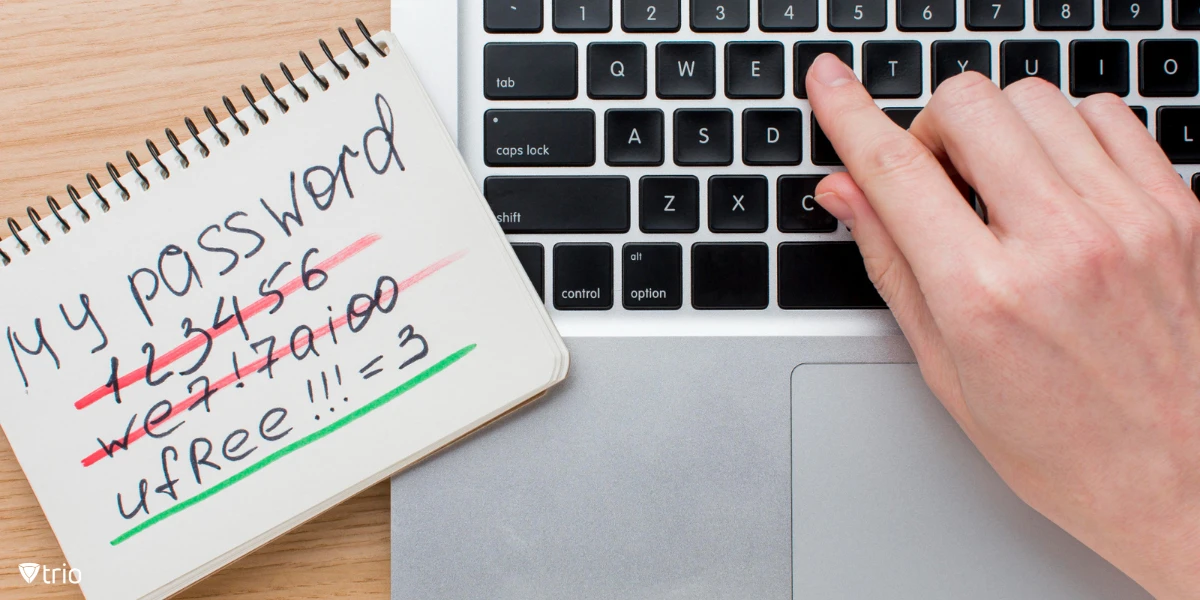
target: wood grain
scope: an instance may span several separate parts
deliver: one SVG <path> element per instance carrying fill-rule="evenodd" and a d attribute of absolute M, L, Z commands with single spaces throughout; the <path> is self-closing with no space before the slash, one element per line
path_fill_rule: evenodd
<path fill-rule="evenodd" d="M 229 95 L 238 107 L 245 106 L 239 87 L 246 83 L 258 98 L 265 94 L 258 77 L 263 72 L 281 86 L 277 63 L 284 60 L 294 71 L 302 69 L 296 51 L 322 56 L 316 40 L 321 37 L 338 47 L 337 26 L 353 31 L 354 18 L 361 17 L 373 32 L 389 28 L 388 0 L 187 0 L 0 0 L 0 218 L 13 217 L 26 225 L 25 206 L 33 204 L 41 213 L 47 193 L 66 201 L 65 184 L 87 189 L 83 174 L 91 172 L 101 179 L 108 160 L 125 172 L 124 152 L 131 149 L 143 163 L 149 161 L 144 140 L 149 137 L 161 148 L 167 147 L 163 128 L 184 131 L 183 116 L 202 121 L 201 106 L 219 106 L 221 95 Z M 389 495 L 386 483 L 374 487 L 185 591 L 182 598 L 294 599 L 315 598 L 387 598 L 389 589 Z M 66 561 L 5 438 L 0 434 L 0 598 L 79 598 L 79 588 L 71 585 L 26 584 L 16 571 L 18 562 L 35 562 L 55 566 Z M 8 237 L 8 227 L 0 227 L 0 236 Z"/>

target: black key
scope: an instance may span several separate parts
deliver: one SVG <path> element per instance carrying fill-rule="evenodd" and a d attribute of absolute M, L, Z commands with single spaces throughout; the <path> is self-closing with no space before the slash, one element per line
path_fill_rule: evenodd
<path fill-rule="evenodd" d="M 1069 84 L 1071 95 L 1080 98 L 1095 94 L 1108 92 L 1123 97 L 1129 94 L 1129 44 L 1123 40 L 1075 40 L 1070 43 L 1069 50 L 1070 71 Z"/>
<path fill-rule="evenodd" d="M 623 0 L 622 23 L 623 29 L 628 32 L 678 32 L 681 27 L 681 17 L 680 0 Z"/>
<path fill-rule="evenodd" d="M 564 110 L 489 110 L 485 112 L 485 163 L 489 166 L 592 166 L 595 162 L 595 116 L 593 111 L 584 109 Z"/>
<path fill-rule="evenodd" d="M 697 309 L 765 309 L 769 301 L 769 250 L 765 243 L 697 243 L 692 246 L 692 306 Z"/>
<path fill-rule="evenodd" d="M 1200 173 L 1193 174 L 1192 183 L 1192 190 L 1199 200 L 1200 198 Z"/>
<path fill-rule="evenodd" d="M 1173 4 L 1173 22 L 1176 28 L 1182 30 L 1195 30 L 1200 29 L 1200 0 L 1172 0 Z"/>
<path fill-rule="evenodd" d="M 778 302 L 780 307 L 786 309 L 829 309 L 886 308 L 885 304 L 867 275 L 861 254 L 854 242 L 809 242 L 805 243 L 782 243 L 778 249 Z"/>
<path fill-rule="evenodd" d="M 666 42 L 658 44 L 656 51 L 657 57 L 657 96 L 666 99 L 706 99 L 715 97 L 715 46 L 711 43 Z"/>
<path fill-rule="evenodd" d="M 1025 27 L 1025 0 L 967 0 L 966 9 L 966 24 L 968 29 L 975 31 L 1019 31 Z"/>
<path fill-rule="evenodd" d="M 554 286 L 553 301 L 555 308 L 562 310 L 607 310 L 613 307 L 613 280 L 612 245 L 605 243 L 559 243 L 554 246 L 553 282 Z"/>
<path fill-rule="evenodd" d="M 898 22 L 898 28 L 902 31 L 951 31 L 955 28 L 956 20 L 955 0 L 897 0 L 898 4 L 897 14 Z"/>
<path fill-rule="evenodd" d="M 622 298 L 623 306 L 627 309 L 679 309 L 682 305 L 682 250 L 679 244 L 667 243 L 635 244 L 631 243 L 623 245 Z"/>
<path fill-rule="evenodd" d="M 760 0 L 759 6 L 760 22 L 760 28 L 764 31 L 791 32 L 809 32 L 816 31 L 818 25 L 817 6 L 817 0 Z"/>
<path fill-rule="evenodd" d="M 541 244 L 535 243 L 512 243 L 513 250 L 541 300 L 544 302 L 545 297 L 544 288 L 544 250 Z"/>
<path fill-rule="evenodd" d="M 699 180 L 693 176 L 646 176 L 641 179 L 639 195 L 640 215 L 640 228 L 644 233 L 695 233 L 699 227 Z"/>
<path fill-rule="evenodd" d="M 553 0 L 553 28 L 559 32 L 589 32 L 598 33 L 607 32 L 612 29 L 612 7 L 611 0 Z"/>
<path fill-rule="evenodd" d="M 1133 113 L 1142 121 L 1143 125 L 1148 126 L 1148 113 L 1147 109 L 1143 106 L 1130 106 Z"/>
<path fill-rule="evenodd" d="M 832 232 L 837 229 L 837 220 L 815 202 L 815 190 L 824 175 L 802 175 L 798 176 L 780 176 L 777 182 L 777 225 L 780 232 L 797 233 Z"/>
<path fill-rule="evenodd" d="M 1060 87 L 1060 68 L 1059 63 L 1060 47 L 1058 41 L 1020 41 L 1006 40 L 1001 42 L 1001 87 L 1005 87 L 1027 77 L 1035 76 L 1040 77 Z"/>
<path fill-rule="evenodd" d="M 733 120 L 732 111 L 725 109 L 683 109 L 675 111 L 674 124 L 675 146 L 674 161 L 676 165 L 703 166 L 729 166 L 733 160 Z"/>
<path fill-rule="evenodd" d="M 802 159 L 802 117 L 800 109 L 747 109 L 743 114 L 743 163 L 749 165 L 799 165 Z"/>
<path fill-rule="evenodd" d="M 484 49 L 484 89 L 486 98 L 494 100 L 517 99 L 574 99 L 577 95 L 577 49 L 573 43 L 488 43 Z"/>
<path fill-rule="evenodd" d="M 1174 164 L 1200 164 L 1200 106 L 1176 107 L 1164 107 L 1159 108 L 1156 115 L 1157 127 L 1157 140 L 1167 156 Z"/>
<path fill-rule="evenodd" d="M 1035 0 L 1035 27 L 1040 30 L 1088 30 L 1094 27 L 1094 0 Z"/>
<path fill-rule="evenodd" d="M 607 176 L 573 177 L 487 177 L 484 183 L 484 194 L 502 229 L 507 233 L 622 233 L 630 230 L 630 185 L 627 177 Z"/>
<path fill-rule="evenodd" d="M 939 85 L 951 77 L 967 71 L 974 71 L 982 74 L 986 77 L 991 78 L 991 47 L 989 42 L 985 40 L 961 41 L 951 41 L 939 40 L 932 43 L 932 89 L 936 90 Z"/>
<path fill-rule="evenodd" d="M 784 46 L 777 42 L 729 42 L 725 48 L 726 96 L 730 98 L 782 98 L 784 91 Z"/>
<path fill-rule="evenodd" d="M 749 0 L 691 0 L 691 28 L 697 32 L 743 32 L 749 29 Z"/>
<path fill-rule="evenodd" d="M 543 0 L 485 0 L 484 14 L 484 22 L 485 30 L 491 33 L 526 33 L 541 32 L 543 24 Z"/>
<path fill-rule="evenodd" d="M 607 110 L 605 115 L 606 129 L 606 143 L 605 162 L 611 166 L 661 166 L 664 161 L 664 123 L 663 112 L 657 109 L 639 110 L 614 110 Z"/>
<path fill-rule="evenodd" d="M 767 212 L 768 182 L 765 176 L 714 176 L 709 179 L 708 204 L 709 230 L 719 233 L 760 233 L 766 231 L 768 218 Z"/>
<path fill-rule="evenodd" d="M 907 130 L 910 128 L 913 122 L 922 109 L 905 107 L 906 108 L 884 108 L 883 111 L 895 124 Z"/>
<path fill-rule="evenodd" d="M 883 31 L 887 25 L 887 0 L 828 0 L 828 28 L 833 31 Z"/>
<path fill-rule="evenodd" d="M 1142 96 L 1151 97 L 1189 97 L 1197 95 L 1200 88 L 1198 65 L 1198 42 L 1194 40 L 1144 40 L 1139 43 L 1139 91 Z"/>
<path fill-rule="evenodd" d="M 922 51 L 920 41 L 898 41 L 894 42 L 868 41 L 863 44 L 863 85 L 874 98 L 918 98 L 922 92 Z"/>
<path fill-rule="evenodd" d="M 594 99 L 640 99 L 646 97 L 647 87 L 646 46 L 640 43 L 590 43 L 588 47 L 588 96 Z"/>
<path fill-rule="evenodd" d="M 1113 30 L 1160 30 L 1163 26 L 1163 13 L 1162 0 L 1104 0 L 1104 24 L 1106 29 Z"/>
<path fill-rule="evenodd" d="M 794 81 L 794 93 L 797 98 L 807 99 L 806 84 L 807 73 L 818 56 L 824 53 L 832 53 L 853 69 L 853 47 L 850 42 L 840 41 L 833 42 L 797 42 L 794 46 L 794 62 L 795 66 Z"/>
<path fill-rule="evenodd" d="M 812 140 L 812 164 L 820 166 L 842 166 L 843 162 L 837 154 L 831 143 L 821 128 L 814 113 L 811 118 Z"/>

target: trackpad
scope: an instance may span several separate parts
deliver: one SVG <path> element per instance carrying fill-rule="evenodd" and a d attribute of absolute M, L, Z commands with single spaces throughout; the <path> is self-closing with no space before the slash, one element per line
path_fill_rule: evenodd
<path fill-rule="evenodd" d="M 792 375 L 793 598 L 984 599 L 1122 599 L 1151 597 L 1123 574 L 1020 501 L 998 477 L 926 387 L 915 364 L 884 364 L 876 365 L 803 365 Z"/>

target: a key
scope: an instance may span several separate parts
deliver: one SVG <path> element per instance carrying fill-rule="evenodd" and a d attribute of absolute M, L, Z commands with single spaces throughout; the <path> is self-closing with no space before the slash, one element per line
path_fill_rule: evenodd
<path fill-rule="evenodd" d="M 778 303 L 782 309 L 830 309 L 883 308 L 887 307 L 867 275 L 861 254 L 853 242 L 795 242 L 780 244 L 778 251 Z"/>
<path fill-rule="evenodd" d="M 1025 27 L 1025 0 L 966 0 L 966 25 L 969 30 L 978 31 L 1019 31 Z"/>
<path fill-rule="evenodd" d="M 642 99 L 647 95 L 646 48 L 642 43 L 597 43 L 588 44 L 588 96 L 594 99 Z"/>
<path fill-rule="evenodd" d="M 664 42 L 658 44 L 656 51 L 657 57 L 657 96 L 666 99 L 706 99 L 715 97 L 715 47 L 712 43 L 702 42 Z"/>
<path fill-rule="evenodd" d="M 675 111 L 674 118 L 674 163 L 681 166 L 727 166 L 733 163 L 733 120 L 732 111 L 725 109 L 682 109 Z"/>
<path fill-rule="evenodd" d="M 500 177 L 486 177 L 484 184 L 484 194 L 502 229 L 507 233 L 624 233 L 630 229 L 630 183 L 626 177 L 608 176 Z"/>
<path fill-rule="evenodd" d="M 766 231 L 768 219 L 768 182 L 765 176 L 714 176 L 709 179 L 708 192 L 708 207 L 709 229 L 717 233 L 760 233 Z"/>
<path fill-rule="evenodd" d="M 691 27 L 694 32 L 743 32 L 749 29 L 749 0 L 691 0 Z"/>
<path fill-rule="evenodd" d="M 680 0 L 622 0 L 623 4 L 622 17 L 622 27 L 625 31 L 635 33 L 658 32 L 678 32 L 681 27 L 681 17 Z"/>
<path fill-rule="evenodd" d="M 909 129 L 916 117 L 922 109 L 916 107 L 890 108 L 883 108 L 883 111 L 895 124 L 904 129 Z"/>
<path fill-rule="evenodd" d="M 897 14 L 898 28 L 902 31 L 951 31 L 955 28 L 956 20 L 955 0 L 897 0 L 898 4 Z"/>
<path fill-rule="evenodd" d="M 641 179 L 639 191 L 639 219 L 640 229 L 646 233 L 695 233 L 699 228 L 699 180 L 693 176 L 646 176 Z"/>
<path fill-rule="evenodd" d="M 552 110 L 496 110 L 485 111 L 484 143 L 485 163 L 489 166 L 592 166 L 595 162 L 595 113 L 586 109 Z"/>
<path fill-rule="evenodd" d="M 553 28 L 558 32 L 602 33 L 610 31 L 612 27 L 612 7 L 611 0 L 553 0 Z"/>
<path fill-rule="evenodd" d="M 541 32 L 543 25 L 543 0 L 485 0 L 484 13 L 484 22 L 485 30 L 490 33 L 530 33 Z"/>
<path fill-rule="evenodd" d="M 536 291 L 539 298 L 544 302 L 545 298 L 544 287 L 544 250 L 541 244 L 537 243 L 512 243 L 513 250 Z"/>
<path fill-rule="evenodd" d="M 943 82 L 949 78 L 967 71 L 974 71 L 982 74 L 986 77 L 991 78 L 991 47 L 989 42 L 985 40 L 955 41 L 939 40 L 932 43 L 932 89 L 936 90 Z"/>
<path fill-rule="evenodd" d="M 828 26 L 831 31 L 883 31 L 887 25 L 887 0 L 828 0 Z"/>
<path fill-rule="evenodd" d="M 809 32 L 816 31 L 818 25 L 817 0 L 759 0 L 760 27 L 763 31 L 776 32 Z"/>
<path fill-rule="evenodd" d="M 484 91 L 487 99 L 497 100 L 534 99 L 544 100 L 571 99 L 577 97 L 577 49 L 573 43 L 489 43 L 484 46 Z"/>
<path fill-rule="evenodd" d="M 834 232 L 837 227 L 837 220 L 820 206 L 815 200 L 816 187 L 824 175 L 800 175 L 796 176 L 784 175 L 777 180 L 777 225 L 780 232 L 794 233 Z"/>
<path fill-rule="evenodd" d="M 680 244 L 670 243 L 629 243 L 622 247 L 623 266 L 622 271 L 622 304 L 627 309 L 672 310 L 682 308 L 682 250 Z"/>
<path fill-rule="evenodd" d="M 1182 30 L 1195 30 L 1200 29 L 1200 0 L 1172 0 L 1173 6 L 1173 22 L 1176 28 Z"/>
<path fill-rule="evenodd" d="M 696 243 L 691 248 L 692 268 L 692 306 L 697 309 L 765 309 L 769 302 L 769 250 L 767 245 L 762 243 Z"/>
<path fill-rule="evenodd" d="M 1131 106 L 1130 108 L 1133 113 L 1140 119 L 1144 126 L 1148 126 L 1148 110 L 1143 106 Z"/>
<path fill-rule="evenodd" d="M 814 114 L 811 118 L 812 142 L 812 164 L 819 166 L 842 166 L 843 162 L 837 154 L 832 144 L 822 130 Z"/>
<path fill-rule="evenodd" d="M 784 46 L 777 42 L 729 42 L 725 48 L 726 96 L 730 98 L 782 98 L 784 91 Z"/>
<path fill-rule="evenodd" d="M 1060 47 L 1058 41 L 1023 41 L 1006 40 L 1001 43 L 1000 51 L 1001 59 L 1001 87 L 1005 87 L 1027 77 L 1040 77 L 1061 88 L 1059 63 Z"/>
<path fill-rule="evenodd" d="M 663 112 L 657 109 L 637 110 L 622 110 L 610 109 L 605 113 L 606 133 L 606 145 L 605 162 L 611 166 L 658 166 L 664 163 L 664 121 Z"/>
<path fill-rule="evenodd" d="M 1162 0 L 1104 0 L 1104 25 L 1107 30 L 1160 30 L 1163 26 L 1163 11 Z"/>
<path fill-rule="evenodd" d="M 1176 164 L 1200 164 L 1200 107 L 1195 106 L 1181 107 L 1171 107 L 1165 106 L 1159 108 L 1156 115 L 1157 127 L 1157 139 L 1160 146 L 1171 161 Z"/>
<path fill-rule="evenodd" d="M 1069 88 L 1071 95 L 1080 98 L 1095 94 L 1108 92 L 1123 97 L 1129 94 L 1129 44 L 1123 40 L 1075 40 L 1070 43 L 1069 50 L 1070 73 L 1069 78 Z"/>
<path fill-rule="evenodd" d="M 1198 79 L 1198 45 L 1196 40 L 1142 40 L 1139 45 L 1139 90 L 1142 96 L 1151 97 L 1194 97 L 1200 90 Z"/>
<path fill-rule="evenodd" d="M 832 42 L 797 42 L 794 46 L 794 93 L 797 98 L 807 99 L 806 82 L 807 73 L 818 56 L 824 53 L 831 53 L 841 59 L 845 64 L 853 69 L 853 47 L 850 42 L 842 41 Z"/>
<path fill-rule="evenodd" d="M 922 92 L 922 49 L 919 41 L 868 41 L 863 44 L 863 85 L 874 98 L 918 98 Z"/>
<path fill-rule="evenodd" d="M 802 117 L 800 109 L 748 109 L 743 112 L 743 162 L 747 165 L 767 165 L 772 166 L 799 165 L 802 159 L 802 142 L 803 138 Z"/>
<path fill-rule="evenodd" d="M 563 310 L 604 310 L 611 309 L 613 305 L 613 280 L 612 247 L 606 243 L 559 243 L 554 246 L 553 283 L 553 302 L 556 309 Z"/>
<path fill-rule="evenodd" d="M 1035 27 L 1040 30 L 1091 30 L 1094 25 L 1094 0 L 1035 0 Z"/>

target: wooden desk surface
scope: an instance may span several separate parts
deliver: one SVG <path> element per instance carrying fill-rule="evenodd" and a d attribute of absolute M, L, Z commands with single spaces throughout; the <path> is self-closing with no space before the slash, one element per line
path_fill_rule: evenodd
<path fill-rule="evenodd" d="M 47 193 L 66 201 L 65 184 L 87 190 L 84 173 L 102 174 L 107 160 L 124 166 L 124 151 L 130 150 L 147 163 L 145 137 L 169 149 L 163 133 L 165 126 L 181 132 L 185 115 L 203 122 L 202 105 L 217 106 L 223 94 L 243 105 L 239 85 L 247 84 L 258 98 L 265 94 L 258 77 L 264 72 L 280 86 L 277 64 L 283 59 L 294 71 L 303 70 L 296 51 L 320 58 L 319 37 L 338 47 L 337 26 L 346 27 L 358 42 L 353 19 L 360 16 L 373 32 L 389 28 L 389 0 L 74 0 L 0 0 L 0 221 L 13 216 L 26 225 L 25 206 L 33 204 L 42 214 Z M 389 492 L 381 483 L 182 593 L 183 598 L 295 599 L 312 598 L 386 598 L 389 591 Z M 77 586 L 28 584 L 17 574 L 18 562 L 59 565 L 66 561 L 4 437 L 0 434 L 0 598 L 81 598 Z M 8 238 L 8 227 L 0 227 L 0 236 Z"/>

